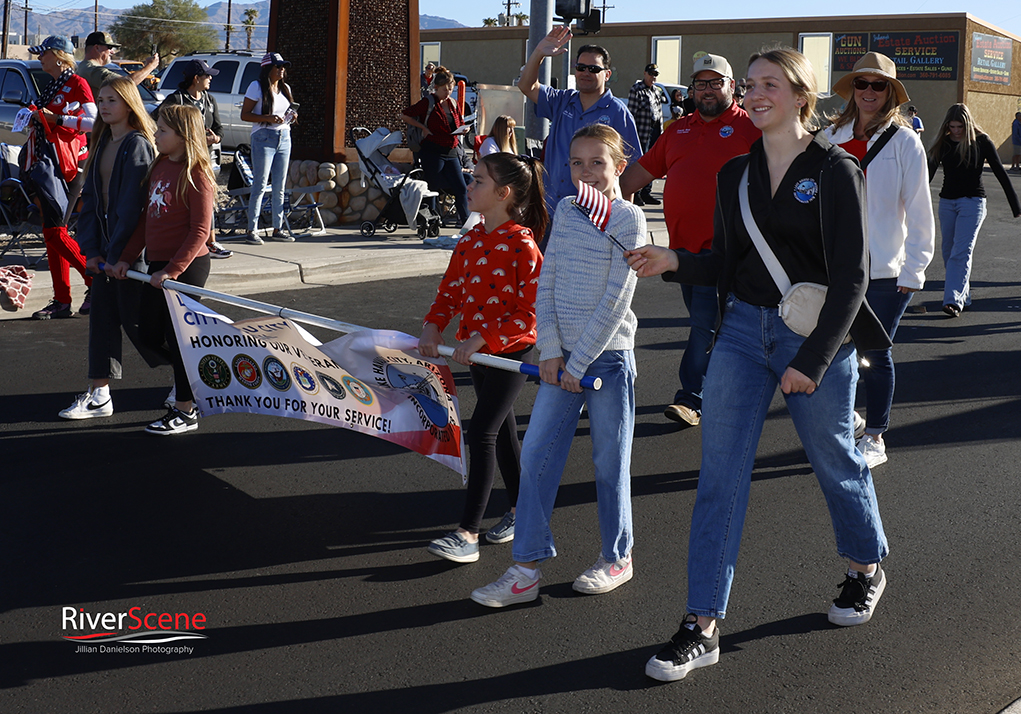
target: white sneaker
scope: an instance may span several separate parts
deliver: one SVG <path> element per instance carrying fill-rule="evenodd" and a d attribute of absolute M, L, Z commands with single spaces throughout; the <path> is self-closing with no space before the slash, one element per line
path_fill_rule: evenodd
<path fill-rule="evenodd" d="M 488 585 L 473 591 L 470 597 L 474 601 L 484 606 L 498 608 L 513 604 L 535 601 L 538 597 L 539 591 L 538 584 L 541 577 L 541 571 L 536 567 L 535 577 L 530 579 L 518 566 L 514 565 L 507 570 L 498 580 Z"/>
<path fill-rule="evenodd" d="M 887 461 L 885 441 L 877 440 L 871 435 L 866 434 L 857 442 L 857 447 L 864 457 L 867 464 L 870 470 Z"/>
<path fill-rule="evenodd" d="M 601 594 L 609 592 L 630 580 L 633 575 L 632 558 L 631 554 L 616 562 L 608 562 L 600 555 L 595 565 L 579 576 L 573 583 L 573 589 L 578 592 L 586 594 Z"/>
<path fill-rule="evenodd" d="M 105 394 L 98 397 L 90 388 L 87 392 L 77 396 L 71 406 L 59 412 L 59 417 L 70 420 L 76 420 L 112 416 L 113 412 L 112 398 L 107 389 Z"/>

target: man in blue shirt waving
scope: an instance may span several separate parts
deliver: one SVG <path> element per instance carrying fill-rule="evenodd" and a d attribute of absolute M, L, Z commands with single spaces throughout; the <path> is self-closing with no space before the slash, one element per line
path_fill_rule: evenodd
<path fill-rule="evenodd" d="M 525 96 L 536 104 L 536 116 L 552 121 L 545 151 L 544 165 L 546 170 L 546 202 L 551 215 L 560 199 L 576 193 L 571 178 L 568 160 L 571 139 L 577 130 L 590 124 L 599 123 L 612 127 L 622 136 L 629 154 L 629 163 L 638 159 L 643 154 L 634 119 L 625 103 L 615 98 L 605 86 L 611 74 L 609 53 L 599 45 L 585 45 L 579 48 L 575 68 L 576 89 L 559 90 L 540 84 L 538 80 L 539 68 L 544 58 L 561 55 L 568 50 L 564 46 L 573 38 L 569 27 L 561 26 L 553 29 L 536 47 L 522 71 L 517 86 Z"/>

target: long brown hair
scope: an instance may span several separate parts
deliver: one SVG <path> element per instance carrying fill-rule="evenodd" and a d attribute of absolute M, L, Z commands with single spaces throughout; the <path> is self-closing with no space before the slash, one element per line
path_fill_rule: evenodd
<path fill-rule="evenodd" d="M 205 177 L 211 186 L 215 186 L 215 177 L 213 172 L 205 139 L 205 128 L 202 114 L 196 107 L 189 105 L 164 105 L 160 107 L 159 116 L 166 126 L 184 140 L 185 154 L 182 171 L 186 180 L 178 181 L 177 198 L 186 206 L 188 187 L 199 190 L 195 182 L 194 175 L 196 171 Z M 153 168 L 166 157 L 161 156 L 151 165 L 149 173 L 151 175 Z"/>
<path fill-rule="evenodd" d="M 895 89 L 892 84 L 888 84 L 886 100 L 870 121 L 862 128 L 866 137 L 871 138 L 880 127 L 891 121 L 896 125 L 910 127 L 910 122 L 900 113 Z M 832 121 L 833 128 L 836 129 L 849 123 L 853 125 L 859 117 L 859 111 L 853 94 L 854 90 L 852 85 L 852 96 L 847 102 L 842 112 L 837 115 L 830 115 L 825 118 Z"/>
<path fill-rule="evenodd" d="M 129 110 L 128 123 L 131 128 L 143 135 L 150 145 L 154 145 L 154 137 L 155 125 L 142 103 L 138 89 L 132 80 L 125 76 L 115 76 L 104 81 L 100 88 L 100 92 L 105 88 L 111 88 L 124 101 Z M 100 146 L 105 136 L 111 132 L 110 127 L 104 121 L 101 116 L 97 114 L 91 134 L 93 148 Z M 98 155 L 99 151 L 91 151 L 85 167 L 86 176 L 91 165 Z M 98 92 L 96 98 L 98 100 Z"/>
<path fill-rule="evenodd" d="M 984 133 L 971 116 L 970 111 L 964 103 L 958 103 L 949 107 L 942 124 L 937 133 L 937 138 L 929 152 L 930 157 L 934 162 L 940 159 L 945 143 L 952 140 L 949 137 L 949 123 L 954 121 L 964 124 L 964 135 L 961 141 L 957 143 L 956 153 L 961 164 L 966 165 L 973 165 L 977 162 L 981 162 L 981 156 L 978 150 L 977 137 Z"/>
<path fill-rule="evenodd" d="M 496 187 L 509 187 L 512 193 L 510 216 L 518 223 L 530 229 L 537 242 L 542 239 L 549 221 L 549 217 L 545 204 L 541 162 L 533 158 L 503 152 L 488 155 L 479 160 L 479 164 L 485 166 Z"/>
<path fill-rule="evenodd" d="M 490 134 L 498 146 L 501 152 L 506 152 L 514 154 L 518 154 L 517 147 L 516 138 L 514 130 L 516 123 L 514 119 L 508 115 L 501 115 L 496 118 L 490 130 Z"/>

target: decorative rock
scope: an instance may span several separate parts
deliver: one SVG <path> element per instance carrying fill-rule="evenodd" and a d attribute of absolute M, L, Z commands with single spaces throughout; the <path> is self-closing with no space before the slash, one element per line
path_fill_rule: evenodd
<path fill-rule="evenodd" d="M 337 224 L 339 221 L 339 216 L 334 212 L 330 210 L 326 209 L 319 209 L 325 226 L 331 226 Z"/>
<path fill-rule="evenodd" d="M 349 192 L 345 191 L 339 194 L 339 205 L 342 209 L 346 209 L 350 203 L 351 197 Z"/>
<path fill-rule="evenodd" d="M 381 190 L 374 185 L 371 185 L 368 190 L 367 197 L 370 202 L 374 201 L 384 194 Z"/>
<path fill-rule="evenodd" d="M 320 165 L 318 172 L 318 178 L 321 180 L 330 180 L 336 176 L 336 169 L 332 167 L 323 167 L 326 165 Z"/>
<path fill-rule="evenodd" d="M 343 163 L 335 164 L 336 175 L 338 178 L 345 175 L 349 175 L 349 170 L 347 165 Z"/>
<path fill-rule="evenodd" d="M 379 216 L 380 212 L 376 206 L 371 204 L 367 205 L 362 213 L 362 220 L 369 221 L 373 221 Z"/>
<path fill-rule="evenodd" d="M 332 191 L 336 190 L 336 183 L 330 179 L 325 181 L 320 181 L 320 185 L 323 191 Z"/>
<path fill-rule="evenodd" d="M 293 186 L 297 183 L 301 175 L 301 161 L 295 160 L 290 163 L 288 174 Z"/>
<path fill-rule="evenodd" d="M 375 199 L 377 200 L 372 201 L 372 205 L 376 206 L 381 212 L 387 204 L 387 199 L 385 196 Z"/>
<path fill-rule="evenodd" d="M 318 196 L 317 201 L 322 203 L 325 208 L 332 208 L 338 205 L 338 198 L 336 193 L 328 191 L 321 191 Z"/>
<path fill-rule="evenodd" d="M 348 208 L 356 212 L 360 212 L 364 209 L 367 204 L 367 199 L 363 196 L 353 196 L 349 204 Z"/>
<path fill-rule="evenodd" d="M 350 174 L 346 171 L 342 173 L 338 173 L 335 182 L 338 188 L 342 189 L 348 185 L 350 181 Z"/>
<path fill-rule="evenodd" d="M 299 178 L 298 185 L 300 187 L 307 187 L 310 185 L 309 181 L 306 177 L 302 176 L 303 177 Z"/>
<path fill-rule="evenodd" d="M 351 180 L 356 180 L 361 177 L 362 173 L 357 163 L 355 162 L 347 164 L 348 172 L 350 176 Z"/>
<path fill-rule="evenodd" d="M 352 197 L 359 196 L 367 192 L 367 186 L 363 186 L 360 181 L 352 181 L 346 188 Z"/>

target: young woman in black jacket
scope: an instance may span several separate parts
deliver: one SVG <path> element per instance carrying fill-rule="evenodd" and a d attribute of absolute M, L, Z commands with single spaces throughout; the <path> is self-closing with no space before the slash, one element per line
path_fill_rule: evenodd
<path fill-rule="evenodd" d="M 99 116 L 93 128 L 93 150 L 86 168 L 86 177 L 82 192 L 83 204 L 78 224 L 77 238 L 86 259 L 86 268 L 93 276 L 89 333 L 88 390 L 76 398 L 72 405 L 58 414 L 64 419 L 82 419 L 111 416 L 114 410 L 108 382 L 122 377 L 121 327 L 146 361 L 153 367 L 167 362 L 140 344 L 138 337 L 139 308 L 143 283 L 117 280 L 99 267 L 108 257 L 118 257 L 131 236 L 146 204 L 145 178 L 154 157 L 154 125 L 146 112 L 134 83 L 127 76 L 108 79 L 100 88 L 97 103 Z M 140 261 L 134 268 L 143 272 L 146 266 Z"/>
<path fill-rule="evenodd" d="M 974 121 L 966 104 L 960 103 L 950 107 L 929 154 L 929 177 L 931 182 L 939 165 L 943 166 L 944 174 L 938 209 L 942 240 L 942 253 L 946 271 L 943 310 L 949 317 L 958 317 L 967 305 L 971 305 L 970 278 L 974 248 L 979 231 L 986 215 L 986 195 L 982 180 L 983 167 L 987 162 L 1001 184 L 1015 218 L 1021 216 L 1021 206 L 992 142 Z"/>
<path fill-rule="evenodd" d="M 729 161 L 718 175 L 714 238 L 711 253 L 698 255 L 649 246 L 630 252 L 628 261 L 640 276 L 663 274 L 670 281 L 718 286 L 722 317 L 712 350 L 703 396 L 702 462 L 689 542 L 687 616 L 670 642 L 646 664 L 646 675 L 662 681 L 680 680 L 692 669 L 716 663 L 720 652 L 717 620 L 725 617 L 748 500 L 756 447 L 775 388 L 779 385 L 830 510 L 838 555 L 850 562 L 846 577 L 828 615 L 831 623 L 847 626 L 867 623 L 886 584 L 879 563 L 888 552 L 870 472 L 854 443 L 852 411 L 858 373 L 855 346 L 844 339 L 850 334 L 860 350 L 890 346 L 884 330 L 863 299 L 868 283 L 864 180 L 854 158 L 811 130 L 816 99 L 814 74 L 807 58 L 791 49 L 780 49 L 754 57 L 749 69 L 744 107 L 763 135 L 748 154 Z M 811 282 L 829 286 L 817 323 L 806 338 L 794 333 L 780 317 L 777 308 L 782 296 L 750 236 L 739 206 L 739 192 L 746 181 L 751 214 L 792 283 Z"/>

